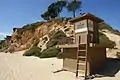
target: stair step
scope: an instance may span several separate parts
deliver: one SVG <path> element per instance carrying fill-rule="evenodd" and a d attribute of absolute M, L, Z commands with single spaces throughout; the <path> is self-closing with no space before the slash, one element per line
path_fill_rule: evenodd
<path fill-rule="evenodd" d="M 77 63 L 78 69 L 79 70 L 85 70 L 86 65 L 78 65 Z"/>
<path fill-rule="evenodd" d="M 87 58 L 84 56 L 78 56 L 78 58 Z"/>
<path fill-rule="evenodd" d="M 85 52 L 87 50 L 79 50 L 77 51 Z"/>
<path fill-rule="evenodd" d="M 76 70 L 81 73 L 85 73 L 85 70 Z"/>
<path fill-rule="evenodd" d="M 78 61 L 80 61 L 77 63 L 85 63 L 87 62 L 79 59 Z"/>
<path fill-rule="evenodd" d="M 85 65 L 85 63 L 76 63 L 79 65 Z"/>
<path fill-rule="evenodd" d="M 86 45 L 86 43 L 79 43 L 79 45 Z"/>

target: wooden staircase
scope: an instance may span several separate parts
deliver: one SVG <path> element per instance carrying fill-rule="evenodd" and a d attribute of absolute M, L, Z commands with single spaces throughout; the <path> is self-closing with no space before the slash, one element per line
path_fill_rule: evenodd
<path fill-rule="evenodd" d="M 86 43 L 81 43 L 80 39 L 81 41 L 81 37 L 79 36 L 78 46 L 77 53 L 77 66 L 76 73 L 76 77 L 78 77 L 79 73 L 80 73 L 84 74 L 85 80 L 86 80 L 87 76 L 87 61 L 88 47 L 88 39 L 87 39 Z M 88 36 L 86 37 L 88 38 Z"/>

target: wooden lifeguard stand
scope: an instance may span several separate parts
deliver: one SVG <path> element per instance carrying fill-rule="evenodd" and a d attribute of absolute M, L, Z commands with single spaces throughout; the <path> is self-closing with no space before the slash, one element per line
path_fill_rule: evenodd
<path fill-rule="evenodd" d="M 87 76 L 88 74 L 89 76 L 89 71 L 88 73 L 89 69 L 88 56 L 88 50 L 90 46 L 90 43 L 92 48 L 94 45 L 99 43 L 99 28 L 98 23 L 102 22 L 104 20 L 99 19 L 101 18 L 96 17 L 93 15 L 89 13 L 87 14 L 82 14 L 82 15 L 81 17 L 70 20 L 70 23 L 71 21 L 74 25 L 75 23 L 75 36 L 76 44 L 78 45 L 77 52 L 77 64 L 76 73 L 76 77 L 78 77 L 78 73 L 81 72 L 83 72 L 85 75 L 85 79 Z M 78 67 L 81 66 L 79 67 L 84 66 L 84 68 L 82 69 Z"/>
<path fill-rule="evenodd" d="M 84 74 L 85 78 L 89 75 L 93 74 L 102 69 L 102 65 L 103 67 L 105 60 L 106 62 L 106 47 L 99 45 L 99 28 L 98 23 L 102 22 L 103 20 L 89 13 L 85 14 L 84 14 L 77 18 L 71 19 L 70 22 L 71 23 L 75 25 L 75 44 L 67 45 L 62 45 L 59 47 L 63 48 L 63 69 L 74 72 L 76 73 L 76 77 L 78 77 L 79 73 L 82 74 L 80 73 Z"/>

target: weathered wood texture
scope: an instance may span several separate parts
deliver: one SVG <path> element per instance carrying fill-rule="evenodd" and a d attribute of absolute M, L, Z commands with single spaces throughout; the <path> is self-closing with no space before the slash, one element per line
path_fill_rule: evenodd
<path fill-rule="evenodd" d="M 102 47 L 90 47 L 88 50 L 88 74 L 96 73 L 97 72 L 101 70 L 106 60 L 106 48 Z M 76 72 L 76 70 L 77 64 L 76 66 L 77 62 L 77 56 L 76 58 L 77 54 L 77 48 L 73 47 L 75 48 L 70 47 L 72 48 L 63 48 L 63 68 L 69 71 Z M 78 68 L 83 70 L 84 68 L 85 67 L 81 66 Z M 82 64 L 82 59 L 81 62 Z M 82 52 L 81 54 L 83 54 Z"/>

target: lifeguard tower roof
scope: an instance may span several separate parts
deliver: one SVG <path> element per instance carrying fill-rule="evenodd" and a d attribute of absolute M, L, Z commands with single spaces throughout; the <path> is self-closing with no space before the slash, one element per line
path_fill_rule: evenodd
<path fill-rule="evenodd" d="M 88 13 L 84 13 L 86 14 L 83 14 L 79 17 L 69 20 L 69 22 L 73 23 L 86 19 L 91 19 L 97 21 L 99 23 L 105 21 L 101 19 L 92 14 Z"/>

